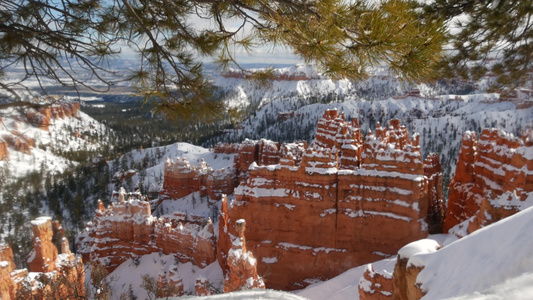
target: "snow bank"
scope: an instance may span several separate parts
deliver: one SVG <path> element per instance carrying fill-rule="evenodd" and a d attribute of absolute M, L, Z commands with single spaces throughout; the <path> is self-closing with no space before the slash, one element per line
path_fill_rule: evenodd
<path fill-rule="evenodd" d="M 470 299 L 470 295 L 478 299 L 530 299 L 533 294 L 533 257 L 532 253 L 533 245 L 533 208 L 529 208 L 523 211 L 477 231 L 453 243 L 430 255 L 424 255 L 419 258 L 424 267 L 416 281 L 422 284 L 422 289 L 427 292 L 425 299 L 461 297 L 460 299 Z"/>
<path fill-rule="evenodd" d="M 434 240 L 428 239 L 423 239 L 408 244 L 399 250 L 398 253 L 399 257 L 403 259 L 407 258 L 408 259 L 417 254 L 432 253 L 436 251 L 440 248 L 440 244 Z"/>
<path fill-rule="evenodd" d="M 204 299 L 215 300 L 246 300 L 250 299 L 265 300 L 305 300 L 305 298 L 286 292 L 273 290 L 269 290 L 257 289 L 258 290 L 244 291 L 235 292 L 224 294 L 215 295 L 209 296 L 203 296 L 199 297 L 191 296 L 169 298 L 167 299 L 174 300 L 178 300 L 191 299 L 200 300 Z"/>

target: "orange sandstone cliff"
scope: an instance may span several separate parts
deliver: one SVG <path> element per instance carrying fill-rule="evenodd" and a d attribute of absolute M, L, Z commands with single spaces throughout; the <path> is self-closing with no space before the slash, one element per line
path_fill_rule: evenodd
<path fill-rule="evenodd" d="M 463 236 L 476 230 L 513 214 L 533 204 L 533 131 L 529 130 L 525 131 L 521 137 L 516 137 L 499 129 L 484 129 L 478 139 L 475 133 L 466 132 L 463 137 L 463 143 L 459 157 L 456 172 L 450 183 L 450 191 L 444 229 L 448 231 L 455 226 L 454 232 L 459 236 Z"/>
<path fill-rule="evenodd" d="M 428 230 L 427 220 L 429 195 L 429 182 L 424 170 L 417 134 L 409 138 L 407 129 L 396 120 L 392 120 L 386 127 L 377 127 L 375 134 L 369 133 L 363 142 L 356 121 L 347 124 L 335 111 L 326 111 L 319 123 L 316 139 L 309 148 L 300 147 L 299 151 L 287 151 L 281 146 L 280 164 L 264 165 L 255 162 L 250 165 L 247 177 L 235 191 L 236 199 L 223 214 L 227 215 L 226 228 L 233 236 L 237 235 L 232 229 L 238 219 L 250 220 L 247 230 L 248 247 L 257 257 L 259 274 L 272 274 L 264 277 L 267 287 L 281 289 L 296 289 L 305 286 L 315 278 L 325 279 L 330 278 L 350 268 L 392 255 L 407 243 L 427 236 Z M 230 242 L 219 240 L 219 252 L 228 253 Z M 219 261 L 224 267 L 223 254 Z M 301 157 L 296 157 L 293 153 L 301 153 Z"/>
<path fill-rule="evenodd" d="M 165 178 L 161 195 L 162 198 L 167 198 L 176 199 L 184 197 L 194 192 L 199 192 L 202 197 L 208 196 L 214 200 L 220 200 L 223 194 L 231 194 L 234 188 L 235 176 L 233 173 L 225 170 L 214 170 L 202 160 L 199 166 L 191 166 L 189 162 L 184 158 L 177 158 L 176 161 L 169 159 L 165 165 Z"/>
<path fill-rule="evenodd" d="M 182 213 L 176 213 L 159 218 L 151 216 L 150 204 L 146 201 L 138 199 L 125 200 L 122 192 L 119 196 L 119 201 L 111 204 L 106 209 L 101 201 L 93 222 L 88 223 L 85 231 L 77 237 L 77 249 L 85 261 L 95 261 L 101 263 L 110 272 L 126 260 L 155 252 L 161 252 L 165 254 L 173 254 L 181 262 L 191 262 L 196 265 L 203 268 L 216 260 L 216 254 L 215 250 L 216 238 L 211 220 L 207 220 L 197 217 L 188 217 Z"/>
<path fill-rule="evenodd" d="M 101 204 L 94 221 L 78 239 L 78 248 L 86 260 L 98 260 L 111 271 L 127 259 L 154 252 L 172 253 L 183 262 L 189 261 L 203 267 L 218 259 L 227 279 L 227 291 L 246 286 L 251 287 L 259 285 L 259 275 L 263 275 L 267 287 L 287 290 L 301 288 L 318 279 L 328 279 L 350 268 L 393 255 L 405 244 L 426 237 L 433 221 L 440 223 L 442 218 L 428 218 L 428 214 L 442 216 L 442 192 L 439 184 L 442 178 L 438 156 L 432 155 L 423 162 L 417 133 L 410 137 L 407 128 L 397 120 L 392 120 L 385 126 L 378 125 L 374 133 L 370 132 L 363 139 L 357 119 L 348 122 L 335 110 L 327 110 L 319 121 L 316 139 L 309 145 L 304 142 L 281 144 L 266 140 L 254 141 L 247 140 L 239 145 L 216 145 L 217 153 L 235 153 L 233 170 L 213 170 L 203 162 L 198 166 L 192 166 L 184 159 L 168 160 L 165 169 L 165 179 L 162 191 L 163 199 L 178 199 L 195 191 L 214 200 L 222 199 L 219 220 L 219 235 L 217 241 L 210 221 L 197 223 L 179 213 L 158 218 L 151 217 L 148 201 L 122 199 L 106 208 Z M 228 201 L 223 195 L 235 193 L 236 200 Z M 244 244 L 244 229 L 246 229 L 246 244 Z"/>
<path fill-rule="evenodd" d="M 30 108 L 25 113 L 25 122 L 29 123 L 33 126 L 48 131 L 52 120 L 76 117 L 80 108 L 80 104 L 75 102 L 71 103 L 58 103 L 39 109 Z M 25 135 L 17 130 L 17 122 L 14 122 L 12 130 L 8 133 L 0 137 L 0 160 L 7 160 L 9 157 L 9 148 L 22 153 L 31 154 L 32 149 L 36 145 L 35 140 Z M 22 121 L 23 118 L 15 115 L 14 120 Z"/>
<path fill-rule="evenodd" d="M 26 112 L 26 117 L 31 124 L 38 127 L 43 130 L 48 130 L 52 119 L 61 119 L 70 118 L 77 115 L 80 108 L 80 103 L 76 102 L 72 103 L 56 103 L 52 105 L 36 110 L 37 109 L 31 109 Z"/>

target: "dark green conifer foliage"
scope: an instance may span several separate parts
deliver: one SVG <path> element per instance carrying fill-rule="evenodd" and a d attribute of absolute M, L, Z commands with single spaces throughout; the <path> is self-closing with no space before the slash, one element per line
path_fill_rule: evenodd
<path fill-rule="evenodd" d="M 532 72 L 533 62 L 533 1 L 529 0 L 512 1 L 500 0 L 436 0 L 434 3 L 425 7 L 425 15 L 432 15 L 438 18 L 445 18 L 454 27 L 462 29 L 457 33 L 451 36 L 451 45 L 454 50 L 442 62 L 443 76 L 459 76 L 476 80 L 490 72 L 497 76 L 498 82 L 501 86 L 521 86 L 528 77 L 528 72 Z M 498 60 L 493 63 L 489 63 L 497 54 Z"/>
<path fill-rule="evenodd" d="M 66 86 L 97 89 L 79 77 L 79 70 L 92 74 L 92 78 L 104 92 L 114 84 L 109 75 L 118 75 L 106 69 L 106 59 L 117 55 L 121 46 L 128 45 L 139 53 L 138 67 L 127 78 L 136 82 L 139 95 L 155 106 L 155 111 L 171 118 L 213 120 L 223 108 L 218 101 L 211 101 L 213 91 L 203 72 L 202 57 L 213 57 L 222 69 L 236 65 L 235 52 L 242 50 L 253 52 L 259 46 L 279 44 L 288 47 L 307 62 L 313 62 L 334 77 L 365 78 L 368 65 L 388 64 L 391 70 L 409 80 L 423 79 L 429 75 L 435 63 L 439 61 L 445 40 L 443 21 L 430 17 L 421 18 L 416 10 L 416 6 L 407 0 L 388 0 L 374 5 L 361 0 L 351 4 L 338 0 L 295 1 L 275 0 L 233 0 L 229 1 L 211 0 L 67 0 L 63 1 L 41 0 L 3 0 L 0 10 L 0 74 L 15 63 L 24 67 L 28 76 L 17 82 L 0 81 L 0 88 L 19 101 L 0 102 L 0 107 L 30 105 L 23 101 L 17 88 L 24 87 L 26 78 L 52 79 Z M 251 79 L 265 83 L 272 73 L 268 70 L 244 75 Z M 191 20 L 205 19 L 205 28 L 195 26 Z"/>

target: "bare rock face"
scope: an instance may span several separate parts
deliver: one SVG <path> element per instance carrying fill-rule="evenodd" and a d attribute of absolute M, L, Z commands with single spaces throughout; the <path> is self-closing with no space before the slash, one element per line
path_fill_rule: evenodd
<path fill-rule="evenodd" d="M 84 286 L 85 276 L 83 264 L 80 258 L 76 258 L 69 250 L 68 240 L 63 236 L 57 236 L 61 241 L 63 252 L 59 255 L 57 249 L 52 242 L 52 238 L 54 234 L 50 217 L 41 217 L 32 221 L 32 225 L 34 236 L 34 248 L 30 255 L 28 262 L 32 276 L 29 276 L 27 269 L 15 270 L 12 251 L 8 245 L 0 245 L 0 298 L 6 300 L 18 298 L 45 299 L 73 299 L 75 294 L 78 297 L 85 297 L 85 288 Z M 50 284 L 44 285 L 36 283 L 41 274 L 50 279 Z M 30 290 L 24 293 L 22 290 L 23 285 L 34 287 Z M 62 234 L 58 230 L 57 234 Z M 23 292 L 23 294 L 17 294 Z"/>
<path fill-rule="evenodd" d="M 53 234 L 51 217 L 41 217 L 31 221 L 34 236 L 33 243 L 34 250 L 30 254 L 28 261 L 31 270 L 37 272 L 42 272 L 46 273 L 51 272 L 56 269 L 55 262 L 59 252 L 52 242 Z"/>
<path fill-rule="evenodd" d="M 423 254 L 432 253 L 442 248 L 440 244 L 433 240 L 423 239 L 410 243 L 399 250 L 393 276 L 393 299 L 398 300 L 405 300 L 418 299 L 422 298 L 424 294 L 416 280 L 418 275 L 424 266 L 420 265 L 419 261 L 412 258 L 419 254 Z"/>
<path fill-rule="evenodd" d="M 69 118 L 77 116 L 77 114 L 80 108 L 80 103 L 75 102 L 73 103 L 57 103 L 52 105 L 48 107 L 42 108 L 38 110 L 30 110 L 26 113 L 26 117 L 30 123 L 38 127 L 42 130 L 48 131 L 52 120 L 61 118 L 62 119 Z"/>
<path fill-rule="evenodd" d="M 373 268 L 371 264 L 369 264 L 359 282 L 358 290 L 359 292 L 359 299 L 364 300 L 380 300 L 393 299 L 393 279 L 391 274 L 379 272 L 376 272 Z"/>
<path fill-rule="evenodd" d="M 244 233 L 246 228 L 246 223 L 244 219 L 240 219 L 235 222 L 235 229 L 237 236 L 233 238 L 231 249 L 228 252 L 227 261 L 228 271 L 224 285 L 224 292 L 226 293 L 238 290 L 260 288 L 265 288 L 262 278 L 259 277 L 257 273 L 257 261 L 251 252 L 247 251 Z"/>
<path fill-rule="evenodd" d="M 471 193 L 474 183 L 475 178 L 474 174 L 474 166 L 477 154 L 477 133 L 467 131 L 464 134 L 454 177 L 450 180 L 448 204 L 446 216 L 443 229 L 445 233 L 452 227 L 473 216 L 479 208 L 479 204 L 474 199 Z"/>
<path fill-rule="evenodd" d="M 465 133 L 456 173 L 450 184 L 450 193 L 444 229 L 448 230 L 459 223 L 464 222 L 454 230 L 459 235 L 464 235 L 511 215 L 533 204 L 533 147 L 532 130 L 525 131 L 521 137 L 516 137 L 499 129 L 483 129 L 478 141 L 472 133 Z"/>
<path fill-rule="evenodd" d="M 233 154 L 238 153 L 239 149 L 239 144 L 218 143 L 217 143 L 213 149 L 214 153 L 229 154 Z"/>
<path fill-rule="evenodd" d="M 13 259 L 13 255 L 12 250 L 9 245 L 5 244 L 1 244 L 0 247 L 0 299 L 15 299 L 16 286 L 13 279 L 11 278 L 11 274 L 15 269 L 15 265 Z"/>
<path fill-rule="evenodd" d="M 234 166 L 237 177 L 239 181 L 246 179 L 249 167 L 254 163 L 261 165 L 267 165 L 279 163 L 281 156 L 280 147 L 282 146 L 278 143 L 263 139 L 258 141 L 249 140 L 247 139 L 239 145 L 237 154 L 234 158 Z"/>
<path fill-rule="evenodd" d="M 77 246 L 78 253 L 82 255 L 86 261 L 94 261 L 99 262 L 106 267 L 109 273 L 126 260 L 155 252 L 161 252 L 165 254 L 172 254 L 182 262 L 191 262 L 196 265 L 203 268 L 216 260 L 215 246 L 216 238 L 211 220 L 196 217 L 188 217 L 182 213 L 177 213 L 159 218 L 152 217 L 149 203 L 143 200 L 133 199 L 125 200 L 123 195 L 119 198 L 119 202 L 113 203 L 106 209 L 101 201 L 93 222 L 87 224 L 86 231 L 78 235 Z"/>
<path fill-rule="evenodd" d="M 331 278 L 348 269 L 392 255 L 409 242 L 423 238 L 428 235 L 428 213 L 438 216 L 442 214 L 442 191 L 439 184 L 442 178 L 438 156 L 432 155 L 423 163 L 417 133 L 410 138 L 406 127 L 397 120 L 392 120 L 384 127 L 379 126 L 363 140 L 357 120 L 347 121 L 334 110 L 327 110 L 319 121 L 316 138 L 310 146 L 305 143 L 281 144 L 265 140 L 255 141 L 246 140 L 241 145 L 219 145 L 214 149 L 220 153 L 236 153 L 232 170 L 213 170 L 204 163 L 197 167 L 189 164 L 186 160 L 168 161 L 165 167 L 165 181 L 162 194 L 172 198 L 181 198 L 193 192 L 215 199 L 222 198 L 219 220 L 219 238 L 215 240 L 212 225 L 209 221 L 203 228 L 179 215 L 168 216 L 158 219 L 151 216 L 148 204 L 128 201 L 113 204 L 106 209 L 101 205 L 94 222 L 88 225 L 87 233 L 80 236 L 77 249 L 89 260 L 100 260 L 111 270 L 130 257 L 160 251 L 168 254 L 173 253 L 183 262 L 190 261 L 199 266 L 204 266 L 215 260 L 215 242 L 217 246 L 216 256 L 228 279 L 227 290 L 258 285 L 257 274 L 267 274 L 265 282 L 269 287 L 288 290 L 302 288 L 313 280 Z M 234 192 L 237 199 L 230 204 L 222 195 Z M 249 220 L 249 225 L 237 226 L 240 219 Z M 247 228 L 248 242 L 244 245 L 244 228 Z M 132 206 L 143 206 L 136 212 Z M 249 253 L 245 249 L 251 250 L 256 258 Z"/>
<path fill-rule="evenodd" d="M 313 278 L 327 279 L 355 266 L 381 259 L 398 251 L 403 245 L 426 236 L 428 228 L 426 217 L 428 213 L 430 196 L 428 178 L 438 173 L 438 168 L 433 165 L 425 169 L 421 156 L 418 134 L 410 138 L 407 129 L 394 119 L 385 127 L 378 127 L 375 134 L 370 133 L 363 142 L 356 121 L 347 123 L 333 110 L 328 110 L 319 121 L 319 129 L 311 146 L 303 145 L 281 146 L 279 164 L 261 166 L 259 158 L 248 164 L 259 150 L 255 150 L 251 141 L 246 141 L 242 155 L 236 156 L 235 161 L 248 171 L 235 191 L 236 200 L 226 209 L 223 203 L 220 221 L 220 231 L 236 236 L 233 227 L 237 219 L 247 219 L 251 222 L 247 229 L 248 246 L 257 258 L 259 274 L 272 274 L 264 279 L 268 287 L 287 290 L 301 288 Z M 229 241 L 220 235 L 218 243 L 220 251 L 219 260 L 224 269 L 225 254 L 232 247 Z M 435 197 L 430 199 L 438 199 L 442 192 L 437 184 L 433 184 Z M 431 161 L 438 162 L 438 156 Z"/>
<path fill-rule="evenodd" d="M 177 266 L 172 266 L 168 271 L 163 273 L 159 275 L 158 280 L 159 292 L 157 297 L 161 298 L 174 297 L 180 297 L 185 294 L 182 279 L 178 275 Z"/>
<path fill-rule="evenodd" d="M 33 139 L 26 136 L 16 131 L 12 131 L 13 134 L 3 136 L 3 140 L 7 143 L 8 146 L 12 147 L 16 151 L 21 152 L 27 154 L 31 154 L 31 148 L 35 146 L 35 142 Z"/>
<path fill-rule="evenodd" d="M 233 172 L 224 170 L 214 170 L 202 160 L 199 166 L 191 166 L 189 162 L 184 158 L 178 158 L 176 161 L 168 159 L 165 165 L 165 178 L 161 195 L 169 198 L 176 199 L 184 197 L 194 192 L 200 192 L 200 196 L 208 196 L 212 199 L 216 200 L 220 200 L 223 194 L 232 194 L 234 188 L 235 176 Z"/>

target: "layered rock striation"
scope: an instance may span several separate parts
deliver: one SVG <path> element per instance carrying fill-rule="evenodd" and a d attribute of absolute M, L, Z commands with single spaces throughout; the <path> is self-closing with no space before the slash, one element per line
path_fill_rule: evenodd
<path fill-rule="evenodd" d="M 218 145 L 215 150 L 219 153 L 236 153 L 233 170 L 213 170 L 203 162 L 198 167 L 192 166 L 184 159 L 169 160 L 165 166 L 165 180 L 161 194 L 175 200 L 195 192 L 213 199 L 222 199 L 219 220 L 219 235 L 216 241 L 211 222 L 205 220 L 201 225 L 178 214 L 157 218 L 151 217 L 149 204 L 141 200 L 121 200 L 105 209 L 101 203 L 94 222 L 88 224 L 86 232 L 79 237 L 78 248 L 86 260 L 97 260 L 112 270 L 127 259 L 154 252 L 172 253 L 183 262 L 189 261 L 202 267 L 212 262 L 217 258 L 227 277 L 227 292 L 242 287 L 260 286 L 259 275 L 264 275 L 267 287 L 287 290 L 301 288 L 318 279 L 328 279 L 350 268 L 393 255 L 405 244 L 427 236 L 429 228 L 442 223 L 442 177 L 438 155 L 431 155 L 423 162 L 417 133 L 410 137 L 407 128 L 397 120 L 392 120 L 385 126 L 378 125 L 374 132 L 370 132 L 363 138 L 357 120 L 346 121 L 336 110 L 327 110 L 319 121 L 316 139 L 309 145 L 304 142 L 282 144 L 265 140 L 253 141 L 247 140 L 238 145 Z M 236 199 L 229 204 L 222 195 L 234 193 Z M 247 243 L 243 243 L 246 228 Z M 246 224 L 240 222 L 241 218 L 247 220 Z"/>
<path fill-rule="evenodd" d="M 231 170 L 227 171 L 223 169 L 221 170 L 214 170 L 202 160 L 199 166 L 193 166 L 184 158 L 176 158 L 178 160 L 168 159 L 166 164 L 164 174 L 165 178 L 162 190 L 160 194 L 164 198 L 178 199 L 186 196 L 194 192 L 199 192 L 202 197 L 208 196 L 214 200 L 220 200 L 223 194 L 229 194 L 233 193 L 235 181 L 235 175 Z"/>
<path fill-rule="evenodd" d="M 77 237 L 77 250 L 83 257 L 85 261 L 95 261 L 101 263 L 110 272 L 128 259 L 134 259 L 143 255 L 155 252 L 161 252 L 165 254 L 172 254 L 181 262 L 191 262 L 196 265 L 203 268 L 216 260 L 216 254 L 215 250 L 216 238 L 211 220 L 198 217 L 188 216 L 183 213 L 175 213 L 158 218 L 151 216 L 150 204 L 146 201 L 135 199 L 124 200 L 124 194 L 120 194 L 119 201 L 111 204 L 106 209 L 100 200 L 93 222 L 88 223 L 85 231 Z"/>
<path fill-rule="evenodd" d="M 484 129 L 478 139 L 476 133 L 466 132 L 463 137 L 463 142 L 455 175 L 451 181 L 447 212 L 443 230 L 448 231 L 453 227 L 459 225 L 453 230 L 457 234 L 462 236 L 533 205 L 533 130 L 525 131 L 521 137 L 516 137 L 499 129 Z"/>
<path fill-rule="evenodd" d="M 370 131 L 363 142 L 356 120 L 348 123 L 334 111 L 326 111 L 320 122 L 315 141 L 307 148 L 303 145 L 296 151 L 284 151 L 284 147 L 280 147 L 281 157 L 278 164 L 261 164 L 255 161 L 248 168 L 247 179 L 242 181 L 235 191 L 236 199 L 222 215 L 227 215 L 226 229 L 230 231 L 238 219 L 250 220 L 247 230 L 248 245 L 257 257 L 259 274 L 273 274 L 264 278 L 268 287 L 283 289 L 294 289 L 303 287 L 316 278 L 324 279 L 332 277 L 352 267 L 380 259 L 393 254 L 405 244 L 426 236 L 428 231 L 427 217 L 430 197 L 428 174 L 430 178 L 438 168 L 433 165 L 425 171 L 420 151 L 418 134 L 410 138 L 407 129 L 396 120 L 392 120 L 386 127 L 378 127 L 373 135 Z M 228 253 L 230 244 L 219 239 L 220 252 Z M 246 154 L 252 156 L 253 150 Z"/>

